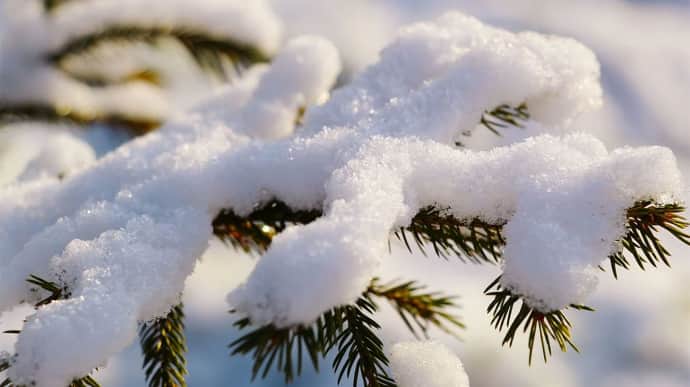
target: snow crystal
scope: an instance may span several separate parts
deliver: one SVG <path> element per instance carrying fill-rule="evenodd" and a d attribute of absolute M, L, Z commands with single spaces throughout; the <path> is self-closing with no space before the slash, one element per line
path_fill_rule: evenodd
<path fill-rule="evenodd" d="M 302 104 L 315 103 L 338 71 L 337 57 L 328 42 L 306 37 L 291 42 L 273 64 L 260 67 L 188 116 L 182 116 L 159 131 L 130 142 L 64 181 L 45 179 L 0 189 L 0 311 L 37 298 L 24 279 L 32 273 L 68 286 L 73 297 L 43 306 L 26 322 L 16 344 L 17 357 L 8 374 L 16 382 L 35 382 L 40 386 L 62 385 L 73 377 L 84 375 L 130 343 L 136 333 L 136 322 L 160 316 L 178 301 L 184 282 L 211 238 L 211 220 L 224 207 L 246 215 L 257 205 L 276 198 L 296 209 L 322 208 L 324 216 L 307 225 L 291 227 L 276 237 L 245 283 L 227 296 L 233 307 L 257 324 L 271 322 L 279 326 L 310 323 L 327 309 L 354 301 L 365 289 L 387 247 L 390 230 L 406 225 L 420 208 L 435 204 L 449 208 L 456 217 L 507 223 L 503 283 L 541 309 L 556 309 L 587 296 L 595 281 L 593 269 L 615 249 L 624 229 L 625 209 L 643 198 L 672 203 L 680 189 L 679 171 L 669 150 L 655 147 L 607 151 L 601 142 L 588 135 L 538 136 L 513 145 L 480 152 L 458 149 L 446 143 L 457 130 L 476 126 L 482 112 L 503 103 L 534 105 L 535 119 L 553 123 L 553 117 L 567 117 L 598 103 L 597 65 L 590 52 L 573 41 L 530 34 L 513 34 L 483 26 L 477 20 L 450 13 L 437 21 L 407 28 L 384 52 L 381 60 L 319 107 L 312 108 L 294 137 L 279 138 L 294 131 L 296 111 Z M 266 111 L 267 104 L 281 110 L 276 125 L 251 116 L 251 112 Z M 402 347 L 394 358 L 404 364 L 410 351 Z M 209 114 L 209 110 L 226 108 L 231 113 Z"/>
<path fill-rule="evenodd" d="M 461 362 L 446 346 L 436 342 L 404 342 L 393 345 L 390 359 L 392 374 L 400 387 L 470 387 L 469 380 Z"/>

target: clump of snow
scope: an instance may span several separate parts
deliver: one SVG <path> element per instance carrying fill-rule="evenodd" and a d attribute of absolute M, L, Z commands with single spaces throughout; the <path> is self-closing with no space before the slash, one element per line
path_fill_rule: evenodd
<path fill-rule="evenodd" d="M 390 356 L 391 370 L 395 380 L 400 387 L 470 387 L 468 377 L 459 358 L 444 345 L 436 342 L 403 342 L 394 345 Z"/>
<path fill-rule="evenodd" d="M 396 40 L 382 51 L 380 60 L 368 68 L 350 84 L 334 92 L 330 104 L 310 111 L 307 118 L 311 131 L 318 131 L 324 126 L 355 126 L 378 133 L 403 133 L 423 136 L 450 143 L 458 133 L 470 131 L 475 128 L 485 110 L 504 104 L 515 106 L 527 102 L 533 119 L 551 125 L 566 125 L 577 113 L 597 107 L 601 104 L 601 88 L 599 82 L 599 65 L 592 51 L 572 39 L 542 35 L 530 32 L 514 33 L 484 25 L 476 19 L 451 11 L 432 23 L 419 23 L 402 29 Z"/>
<path fill-rule="evenodd" d="M 503 103 L 534 103 L 537 119 L 551 120 L 552 114 L 567 117 L 598 102 L 597 66 L 590 52 L 573 41 L 494 30 L 460 14 L 450 14 L 433 23 L 420 24 L 403 31 L 400 38 L 385 50 L 380 61 L 310 114 L 295 137 L 277 139 L 293 130 L 284 119 L 277 126 L 246 116 L 270 101 L 291 112 L 302 103 L 315 102 L 337 72 L 337 59 L 327 42 L 305 37 L 290 44 L 275 63 L 252 71 L 249 78 L 218 96 L 225 102 L 209 102 L 188 116 L 180 117 L 156 133 L 134 140 L 61 182 L 45 179 L 0 190 L 0 311 L 37 297 L 24 280 L 30 273 L 60 282 L 72 291 L 72 297 L 40 308 L 26 323 L 15 347 L 17 356 L 8 374 L 14 382 L 47 386 L 60 385 L 86 373 L 129 344 L 136 333 L 136 322 L 162 315 L 179 300 L 184 281 L 211 239 L 211 220 L 224 207 L 242 214 L 275 197 L 296 209 L 320 208 L 325 216 L 307 225 L 291 227 L 276 237 L 245 283 L 227 297 L 232 306 L 258 324 L 271 322 L 279 326 L 309 323 L 329 308 L 354 301 L 367 286 L 386 250 L 391 230 L 407 225 L 420 208 L 436 203 L 460 218 L 507 222 L 503 284 L 545 311 L 579 301 L 592 290 L 596 265 L 618 248 L 616 241 L 624 232 L 625 209 L 644 198 L 671 203 L 680 190 L 679 173 L 670 150 L 655 147 L 607 151 L 601 142 L 588 135 L 544 135 L 482 153 L 458 149 L 446 143 L 459 128 L 474 128 L 482 112 Z M 234 103 L 228 96 L 236 96 L 237 103 L 209 121 L 206 112 Z"/>
<path fill-rule="evenodd" d="M 287 44 L 273 60 L 269 70 L 257 69 L 240 81 L 243 87 L 239 89 L 233 86 L 219 93 L 196 109 L 203 112 L 206 120 L 213 118 L 231 124 L 237 131 L 244 131 L 254 137 L 273 139 L 285 137 L 293 133 L 300 109 L 314 104 L 327 97 L 329 89 L 333 86 L 340 71 L 340 64 L 338 52 L 331 42 L 317 36 L 302 36 L 291 40 Z M 247 94 L 239 91 L 246 87 L 254 89 L 248 101 L 238 101 L 238 93 Z M 239 115 L 228 106 L 233 106 L 242 110 Z M 234 121 L 232 116 L 239 116 Z M 221 117 L 213 117 L 219 113 Z"/>
<path fill-rule="evenodd" d="M 77 134 L 77 129 L 66 126 L 43 124 L 24 124 L 5 125 L 0 133 L 0 144 L 10 144 L 5 146 L 0 145 L 0 184 L 18 180 L 23 181 L 46 177 L 63 177 L 95 161 L 96 155 L 93 148 Z"/>

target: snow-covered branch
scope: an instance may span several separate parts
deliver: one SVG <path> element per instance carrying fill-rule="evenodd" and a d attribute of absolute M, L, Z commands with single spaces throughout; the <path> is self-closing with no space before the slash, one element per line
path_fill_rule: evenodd
<path fill-rule="evenodd" d="M 165 316 L 178 301 L 184 282 L 207 247 L 218 214 L 245 218 L 270 201 L 282 203 L 292 214 L 317 210 L 319 217 L 286 228 L 261 247 L 267 250 L 245 282 L 227 296 L 229 304 L 253 324 L 269 325 L 283 333 L 312 324 L 328 311 L 342 310 L 350 340 L 330 344 L 353 356 L 342 358 L 344 370 L 364 355 L 368 366 L 359 370 L 363 381 L 387 386 L 394 381 L 383 371 L 388 361 L 380 346 L 357 347 L 374 341 L 377 324 L 369 315 L 375 310 L 364 297 L 394 231 L 413 226 L 415 217 L 433 205 L 459 221 L 501 226 L 502 258 L 501 288 L 519 296 L 531 310 L 546 313 L 581 303 L 595 288 L 598 265 L 621 250 L 620 240 L 626 236 L 628 209 L 645 200 L 657 206 L 676 205 L 681 188 L 680 175 L 671 150 L 659 147 L 608 149 L 591 135 L 563 132 L 574 115 L 600 105 L 599 66 L 591 51 L 571 39 L 498 30 L 456 12 L 407 28 L 383 51 L 378 62 L 324 100 L 340 69 L 336 50 L 323 38 L 303 37 L 290 41 L 270 65 L 256 66 L 238 82 L 161 129 L 125 145 L 64 180 L 42 179 L 0 190 L 0 311 L 36 299 L 25 279 L 32 274 L 69 288 L 70 297 L 41 307 L 25 322 L 8 376 L 16 383 L 61 386 L 90 372 L 135 339 L 138 322 Z M 504 106 L 524 106 L 534 124 L 552 132 L 488 151 L 473 151 L 453 146 L 457 136 L 480 125 L 485 114 Z M 392 353 L 394 375 L 407 375 L 406 365 L 415 347 L 402 347 Z M 433 360 L 444 369 L 458 369 L 457 360 L 443 353 Z M 297 125 L 299 110 L 306 107 L 302 125 Z M 370 338 L 360 343 L 357 334 Z"/>

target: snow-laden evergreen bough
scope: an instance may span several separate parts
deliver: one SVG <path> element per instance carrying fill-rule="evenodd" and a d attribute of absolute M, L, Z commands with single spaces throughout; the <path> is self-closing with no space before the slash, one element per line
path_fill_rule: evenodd
<path fill-rule="evenodd" d="M 266 61 L 278 48 L 282 26 L 266 1 L 220 0 L 187 1 L 183 0 L 2 0 L 0 4 L 0 113 L 0 124 L 30 115 L 45 121 L 66 121 L 72 123 L 103 123 L 113 126 L 123 126 L 136 133 L 149 131 L 170 115 L 183 99 L 188 100 L 183 105 L 193 103 L 200 91 L 188 87 L 174 96 L 176 104 L 172 103 L 170 94 L 175 94 L 174 85 L 178 78 L 208 85 L 192 71 L 194 62 L 224 77 L 235 69 L 251 63 Z M 99 61 L 99 50 L 115 52 L 112 57 Z M 130 42 L 138 42 L 147 48 L 133 51 Z"/>
<path fill-rule="evenodd" d="M 378 336 L 375 313 L 381 300 L 392 303 L 413 333 L 424 334 L 430 325 L 449 330 L 463 325 L 448 309 L 455 305 L 453 299 L 428 291 L 414 282 L 388 284 L 374 277 L 392 235 L 433 249 L 440 255 L 456 254 L 462 259 L 500 264 L 503 274 L 487 288 L 494 325 L 505 330 L 508 344 L 519 329 L 529 330 L 530 353 L 538 334 L 545 360 L 553 341 L 563 350 L 571 344 L 570 325 L 562 311 L 569 307 L 580 308 L 596 285 L 596 276 L 606 261 L 613 271 L 630 266 L 629 256 L 641 266 L 667 261 L 668 254 L 655 235 L 661 228 L 687 243 L 680 205 L 681 178 L 673 155 L 667 148 L 653 147 L 608 150 L 593 136 L 567 132 L 568 123 L 579 113 L 600 106 L 599 66 L 590 50 L 571 39 L 499 30 L 454 12 L 433 22 L 407 26 L 381 54 L 380 60 L 328 97 L 339 71 L 338 53 L 330 43 L 314 36 L 291 39 L 269 64 L 257 65 L 226 90 L 152 133 L 134 140 L 65 179 L 41 179 L 0 190 L 0 309 L 6 310 L 25 301 L 39 306 L 20 331 L 13 355 L 3 362 L 14 385 L 63 386 L 76 383 L 134 340 L 141 322 L 144 343 L 159 336 L 154 325 L 162 317 L 177 336 L 181 329 L 180 293 L 213 234 L 236 246 L 264 253 L 249 278 L 227 296 L 241 329 L 255 329 L 232 343 L 233 353 L 253 355 L 255 376 L 275 367 L 290 381 L 302 369 L 302 358 L 316 365 L 326 353 L 335 353 L 334 371 L 366 386 L 466 386 L 468 381 L 458 360 L 439 344 L 400 344 L 392 349 L 392 375 L 388 371 L 388 353 Z M 545 134 L 487 151 L 474 151 L 455 146 L 458 135 L 476 130 L 524 124 Z M 154 374 L 172 363 L 171 374 L 185 371 L 178 358 L 182 345 L 177 338 L 169 354 L 146 352 Z"/>

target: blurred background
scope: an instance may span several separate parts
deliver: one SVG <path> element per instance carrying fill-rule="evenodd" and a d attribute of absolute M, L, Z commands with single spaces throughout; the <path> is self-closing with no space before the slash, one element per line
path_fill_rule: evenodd
<path fill-rule="evenodd" d="M 674 150 L 686 179 L 690 184 L 690 0 L 595 0 L 482 0 L 268 0 L 283 28 L 283 39 L 305 33 L 323 35 L 332 40 L 341 51 L 344 67 L 341 84 L 377 58 L 377 54 L 402 24 L 432 18 L 452 8 L 477 17 L 482 21 L 516 31 L 529 30 L 573 37 L 594 50 L 601 64 L 605 103 L 601 110 L 582 116 L 572 125 L 603 140 L 610 148 L 627 145 L 664 145 Z M 467 327 L 459 341 L 440 332 L 432 332 L 433 337 L 449 345 L 462 359 L 473 387 L 524 386 L 591 387 L 690 387 L 690 252 L 669 239 L 670 250 L 680 252 L 672 257 L 672 268 L 661 267 L 643 272 L 636 268 L 620 274 L 617 281 L 608 273 L 602 273 L 598 290 L 588 302 L 597 312 L 570 312 L 574 326 L 574 337 L 582 353 L 556 353 L 546 365 L 537 360 L 528 368 L 526 344 L 518 339 L 513 348 L 501 347 L 501 336 L 490 327 L 486 308 L 488 299 L 481 291 L 498 274 L 498 268 L 468 264 L 409 253 L 395 244 L 381 271 L 382 278 L 416 279 L 437 289 L 460 296 L 461 315 Z M 281 376 L 272 374 L 265 380 L 250 381 L 251 359 L 229 356 L 227 345 L 236 335 L 224 296 L 244 279 L 258 258 L 239 253 L 215 241 L 187 283 L 185 294 L 190 386 L 284 386 Z M 51 147 L 80 149 L 75 143 L 88 145 L 81 156 L 75 151 L 65 165 L 81 164 L 100 156 L 130 138 L 132 134 L 110 130 L 107 122 L 93 122 L 87 130 L 74 128 L 74 123 L 39 123 L 20 121 L 0 125 L 0 186 L 46 171 L 31 169 L 37 159 L 57 154 Z M 158 44 L 155 51 L 139 45 L 118 46 L 92 53 L 88 58 L 65 65 L 77 70 L 94 66 L 106 66 L 112 75 L 131 67 L 130 63 L 147 62 L 169 76 L 163 96 L 142 94 L 147 102 L 145 115 L 152 121 L 171 112 L 185 109 L 204 96 L 222 87 L 225 78 L 212 75 L 195 65 L 194 60 L 173 42 Z M 19 2 L 8 0 L 0 13 L 0 100 L 16 97 L 18 78 L 40 78 L 39 72 L 32 73 L 13 57 L 44 43 L 18 33 L 27 29 L 32 11 L 17 12 Z M 100 371 L 97 378 L 105 387 L 145 386 L 138 344 L 134 344 Z M 385 342 L 390 343 L 411 338 L 402 322 L 385 307 L 381 317 Z M 294 386 L 337 386 L 326 363 L 320 375 L 307 370 Z M 51 82 L 38 87 L 41 101 L 66 93 L 73 97 L 77 91 L 59 91 L 74 85 Z M 21 308 L 0 316 L 0 329 L 18 329 L 29 308 Z M 12 351 L 13 335 L 0 335 L 0 349 Z M 124 1 L 123 8 L 137 2 Z M 498 141 L 515 141 L 512 136 Z M 120 99 L 115 92 L 109 98 Z"/>

